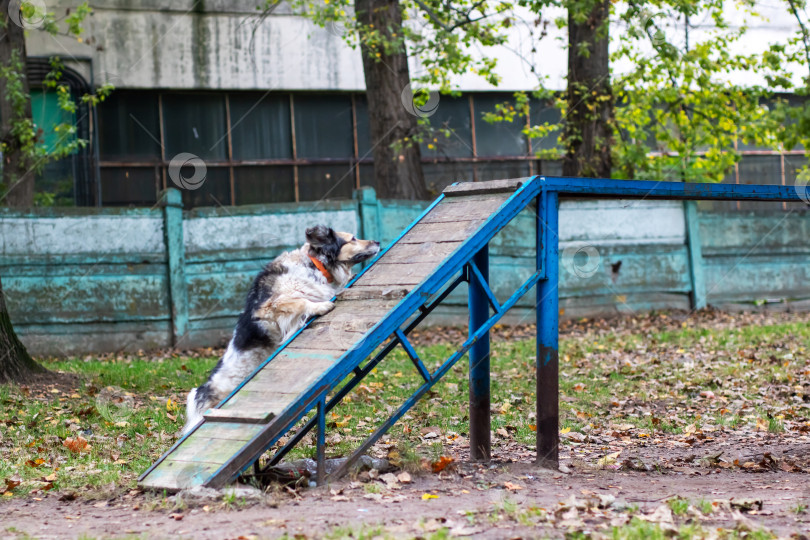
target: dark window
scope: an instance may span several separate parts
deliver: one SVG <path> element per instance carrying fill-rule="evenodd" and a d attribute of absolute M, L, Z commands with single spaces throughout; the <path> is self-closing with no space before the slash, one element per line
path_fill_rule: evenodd
<path fill-rule="evenodd" d="M 299 166 L 299 201 L 309 201 L 325 199 L 351 198 L 355 182 L 355 171 L 348 165 L 314 165 L 310 166 Z"/>
<path fill-rule="evenodd" d="M 225 99 L 223 94 L 166 94 L 162 96 L 165 140 L 165 156 L 167 160 L 180 153 L 191 153 L 203 159 L 222 161 L 227 159 L 227 134 L 225 116 Z"/>
<path fill-rule="evenodd" d="M 561 118 L 560 110 L 548 102 L 543 102 L 533 99 L 530 102 L 530 124 L 534 126 L 544 125 L 545 123 L 554 124 L 559 123 Z M 556 131 L 549 133 L 546 137 L 532 139 L 531 143 L 533 152 L 544 150 L 561 149 L 562 147 L 559 141 L 561 131 Z"/>
<path fill-rule="evenodd" d="M 292 146 L 290 112 L 290 99 L 288 95 L 272 95 L 257 93 L 230 94 L 229 99 L 232 129 L 231 134 L 234 160 L 268 159 L 292 159 Z"/>
<path fill-rule="evenodd" d="M 808 164 L 808 161 L 806 157 L 799 155 L 784 155 L 785 165 L 785 184 L 789 186 L 795 186 L 798 179 L 798 175 L 802 168 Z M 810 210 L 810 205 L 803 202 L 798 202 L 794 203 L 787 203 L 786 207 L 790 210 L 803 211 Z M 800 191 L 800 194 L 805 193 Z"/>
<path fill-rule="evenodd" d="M 534 169 L 535 173 L 548 176 L 562 176 L 562 160 L 538 160 Z"/>
<path fill-rule="evenodd" d="M 292 166 L 246 166 L 234 168 L 236 205 L 247 204 L 295 202 L 294 170 Z"/>
<path fill-rule="evenodd" d="M 100 156 L 102 160 L 139 161 L 158 161 L 160 157 L 160 135 L 157 94 L 149 92 L 132 92 L 116 90 L 98 106 Z"/>
<path fill-rule="evenodd" d="M 782 184 L 781 171 L 781 157 L 778 155 L 743 155 L 739 163 L 739 184 Z M 782 208 L 781 203 L 756 202 L 740 201 L 739 205 L 740 209 L 747 210 L 777 210 Z"/>
<path fill-rule="evenodd" d="M 455 182 L 468 182 L 473 181 L 473 163 L 454 163 L 450 162 L 448 163 L 427 163 L 423 164 L 423 168 L 426 184 L 428 189 L 432 194 L 437 195 L 446 187 Z"/>
<path fill-rule="evenodd" d="M 430 157 L 473 157 L 472 136 L 469 101 L 467 97 L 454 98 L 447 96 L 441 96 L 434 114 L 429 117 L 430 125 L 434 132 L 432 137 L 428 137 L 422 144 L 421 148 L 423 156 Z M 447 133 L 440 133 L 440 129 L 447 130 Z"/>
<path fill-rule="evenodd" d="M 359 166 L 360 174 L 360 186 L 369 186 L 373 187 L 377 190 L 374 168 L 373 164 L 363 164 Z"/>
<path fill-rule="evenodd" d="M 117 167 L 113 168 L 102 168 L 101 173 L 101 203 L 106 206 L 124 206 L 128 205 L 143 206 L 150 206 L 156 203 L 158 188 L 160 181 L 155 167 Z"/>
<path fill-rule="evenodd" d="M 530 172 L 529 161 L 508 161 L 506 162 L 492 162 L 478 163 L 476 166 L 478 180 L 483 181 L 513 178 L 520 178 L 529 176 Z"/>
<path fill-rule="evenodd" d="M 295 95 L 294 100 L 294 108 L 297 157 L 302 158 L 351 158 L 353 153 L 352 108 L 350 96 L 302 95 Z"/>
<path fill-rule="evenodd" d="M 231 204 L 229 173 L 228 167 L 209 167 L 207 169 L 205 178 L 198 189 L 181 189 L 184 208 L 190 208 L 200 206 L 226 206 Z M 189 176 L 193 175 L 193 170 L 187 175 Z"/>
<path fill-rule="evenodd" d="M 737 211 L 738 201 L 729 201 L 707 200 L 705 201 L 697 201 L 698 210 L 720 212 Z M 732 184 L 736 183 L 736 172 L 733 166 L 726 174 L 722 182 Z"/>
<path fill-rule="evenodd" d="M 526 125 L 526 116 L 515 116 L 512 122 L 506 121 L 490 123 L 484 120 L 484 115 L 488 112 L 495 112 L 496 104 L 507 102 L 514 103 L 514 99 L 508 94 L 496 94 L 492 95 L 475 95 L 474 100 L 476 143 L 477 155 L 482 157 L 493 156 L 522 156 L 527 154 L 528 150 L 526 139 L 522 131 Z"/>
<path fill-rule="evenodd" d="M 372 147 L 369 121 L 367 100 L 365 96 L 361 95 L 355 98 L 357 133 L 358 151 L 358 155 L 361 159 L 366 158 L 372 158 Z"/>

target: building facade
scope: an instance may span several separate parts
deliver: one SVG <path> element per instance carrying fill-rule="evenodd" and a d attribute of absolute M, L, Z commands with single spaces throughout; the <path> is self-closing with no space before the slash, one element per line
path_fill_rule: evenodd
<path fill-rule="evenodd" d="M 178 2 L 100 0 L 93 3 L 94 14 L 86 20 L 82 40 L 30 30 L 27 44 L 32 66 L 42 66 L 50 56 L 59 55 L 67 67 L 65 72 L 76 95 L 110 82 L 117 90 L 96 110 L 81 108 L 74 119 L 91 144 L 73 157 L 48 165 L 38 189 L 57 192 L 56 204 L 115 206 L 152 206 L 174 175 L 193 177 L 202 162 L 205 179 L 183 192 L 186 206 L 233 205 L 274 202 L 290 202 L 350 197 L 353 189 L 375 184 L 361 56 L 341 39 L 339 28 L 320 28 L 282 4 L 268 17 L 258 17 L 255 2 L 185 0 Z M 503 82 L 495 89 L 473 76 L 459 77 L 460 97 L 442 96 L 429 124 L 448 134 L 425 139 L 421 147 L 428 189 L 436 193 L 450 182 L 560 173 L 560 162 L 537 160 L 536 151 L 556 148 L 556 137 L 529 141 L 522 133 L 523 125 L 558 121 L 559 111 L 539 101 L 532 104 L 529 118 L 515 123 L 487 123 L 482 115 L 510 97 L 513 91 L 535 89 L 538 75 L 526 67 L 526 60 L 537 61 L 548 86 L 563 89 L 567 55 L 553 36 L 547 36 L 530 52 L 522 53 L 527 38 L 517 28 L 508 48 L 495 52 Z M 792 183 L 805 160 L 802 151 L 780 153 L 764 148 L 742 148 L 744 156 L 727 181 L 747 183 Z M 34 119 L 43 127 L 62 119 L 54 97 L 36 88 L 33 92 Z M 47 7 L 60 17 L 76 4 L 75 0 L 60 1 Z"/>

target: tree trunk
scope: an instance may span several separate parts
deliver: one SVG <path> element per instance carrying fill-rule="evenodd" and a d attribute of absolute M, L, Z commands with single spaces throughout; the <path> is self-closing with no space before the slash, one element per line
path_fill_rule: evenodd
<path fill-rule="evenodd" d="M 404 43 L 387 51 L 382 47 L 371 46 L 361 38 L 361 49 L 367 93 L 370 130 L 376 183 L 378 194 L 381 198 L 410 199 L 425 199 L 429 198 L 422 169 L 420 147 L 414 140 L 418 127 L 417 117 L 412 107 L 410 113 L 403 104 L 401 96 L 410 83 L 407 53 Z M 357 0 L 354 5 L 358 22 L 364 27 L 373 25 L 373 29 L 379 31 L 386 42 L 400 41 L 403 35 L 401 7 L 398 0 Z"/>
<path fill-rule="evenodd" d="M 611 172 L 611 156 L 613 105 L 613 98 L 610 85 L 608 45 L 609 41 L 608 22 L 610 7 L 610 0 L 592 0 L 591 11 L 583 22 L 576 22 L 575 14 L 569 7 L 568 24 L 569 39 L 567 99 L 568 107 L 563 138 L 566 152 L 563 162 L 563 176 L 569 176 L 610 178 Z"/>
<path fill-rule="evenodd" d="M 18 339 L 14 330 L 8 313 L 2 288 L 2 284 L 0 281 L 0 383 L 13 382 L 23 382 L 29 379 L 33 374 L 47 371 L 32 359 L 25 347 Z"/>
<path fill-rule="evenodd" d="M 19 74 L 19 83 L 0 76 L 0 141 L 3 145 L 3 184 L 0 195 L 8 206 L 19 207 L 28 207 L 33 205 L 34 191 L 34 175 L 28 157 L 23 154 L 19 139 L 12 134 L 12 128 L 16 122 L 32 116 L 29 87 L 26 71 L 26 49 L 23 29 L 9 15 L 9 3 L 19 6 L 19 2 L 14 3 L 10 0 L 0 0 L 0 68 L 8 68 Z M 11 101 L 11 94 L 24 95 L 24 105 L 15 109 Z"/>

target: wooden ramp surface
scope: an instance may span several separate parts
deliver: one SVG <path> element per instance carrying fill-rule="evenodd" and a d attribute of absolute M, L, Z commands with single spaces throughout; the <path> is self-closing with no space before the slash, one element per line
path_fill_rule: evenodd
<path fill-rule="evenodd" d="M 338 383 L 331 369 L 364 339 L 372 328 L 389 315 L 397 304 L 432 273 L 500 208 L 521 185 L 524 180 L 500 180 L 491 182 L 457 184 L 445 189 L 443 198 L 415 224 L 348 288 L 337 299 L 334 311 L 312 322 L 223 404 L 205 413 L 203 422 L 188 436 L 181 440 L 141 477 L 140 486 L 153 489 L 176 490 L 201 485 L 219 487 L 229 482 L 242 470 L 256 459 L 289 423 L 289 419 L 311 408 L 320 395 Z M 365 358 L 356 358 L 356 366 Z"/>

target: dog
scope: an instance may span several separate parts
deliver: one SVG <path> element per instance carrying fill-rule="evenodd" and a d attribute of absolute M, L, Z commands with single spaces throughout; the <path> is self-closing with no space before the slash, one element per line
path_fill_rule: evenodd
<path fill-rule="evenodd" d="M 352 277 L 352 267 L 375 256 L 380 249 L 379 241 L 359 240 L 351 233 L 337 232 L 327 226 L 319 225 L 306 229 L 306 243 L 299 249 L 283 253 L 266 265 L 254 280 L 228 346 L 204 384 L 192 390 L 187 397 L 187 418 L 184 433 L 188 432 L 202 420 L 203 412 L 225 398 L 281 344 L 302 327 L 309 318 L 326 314 L 334 308 L 332 298 L 343 290 Z"/>

